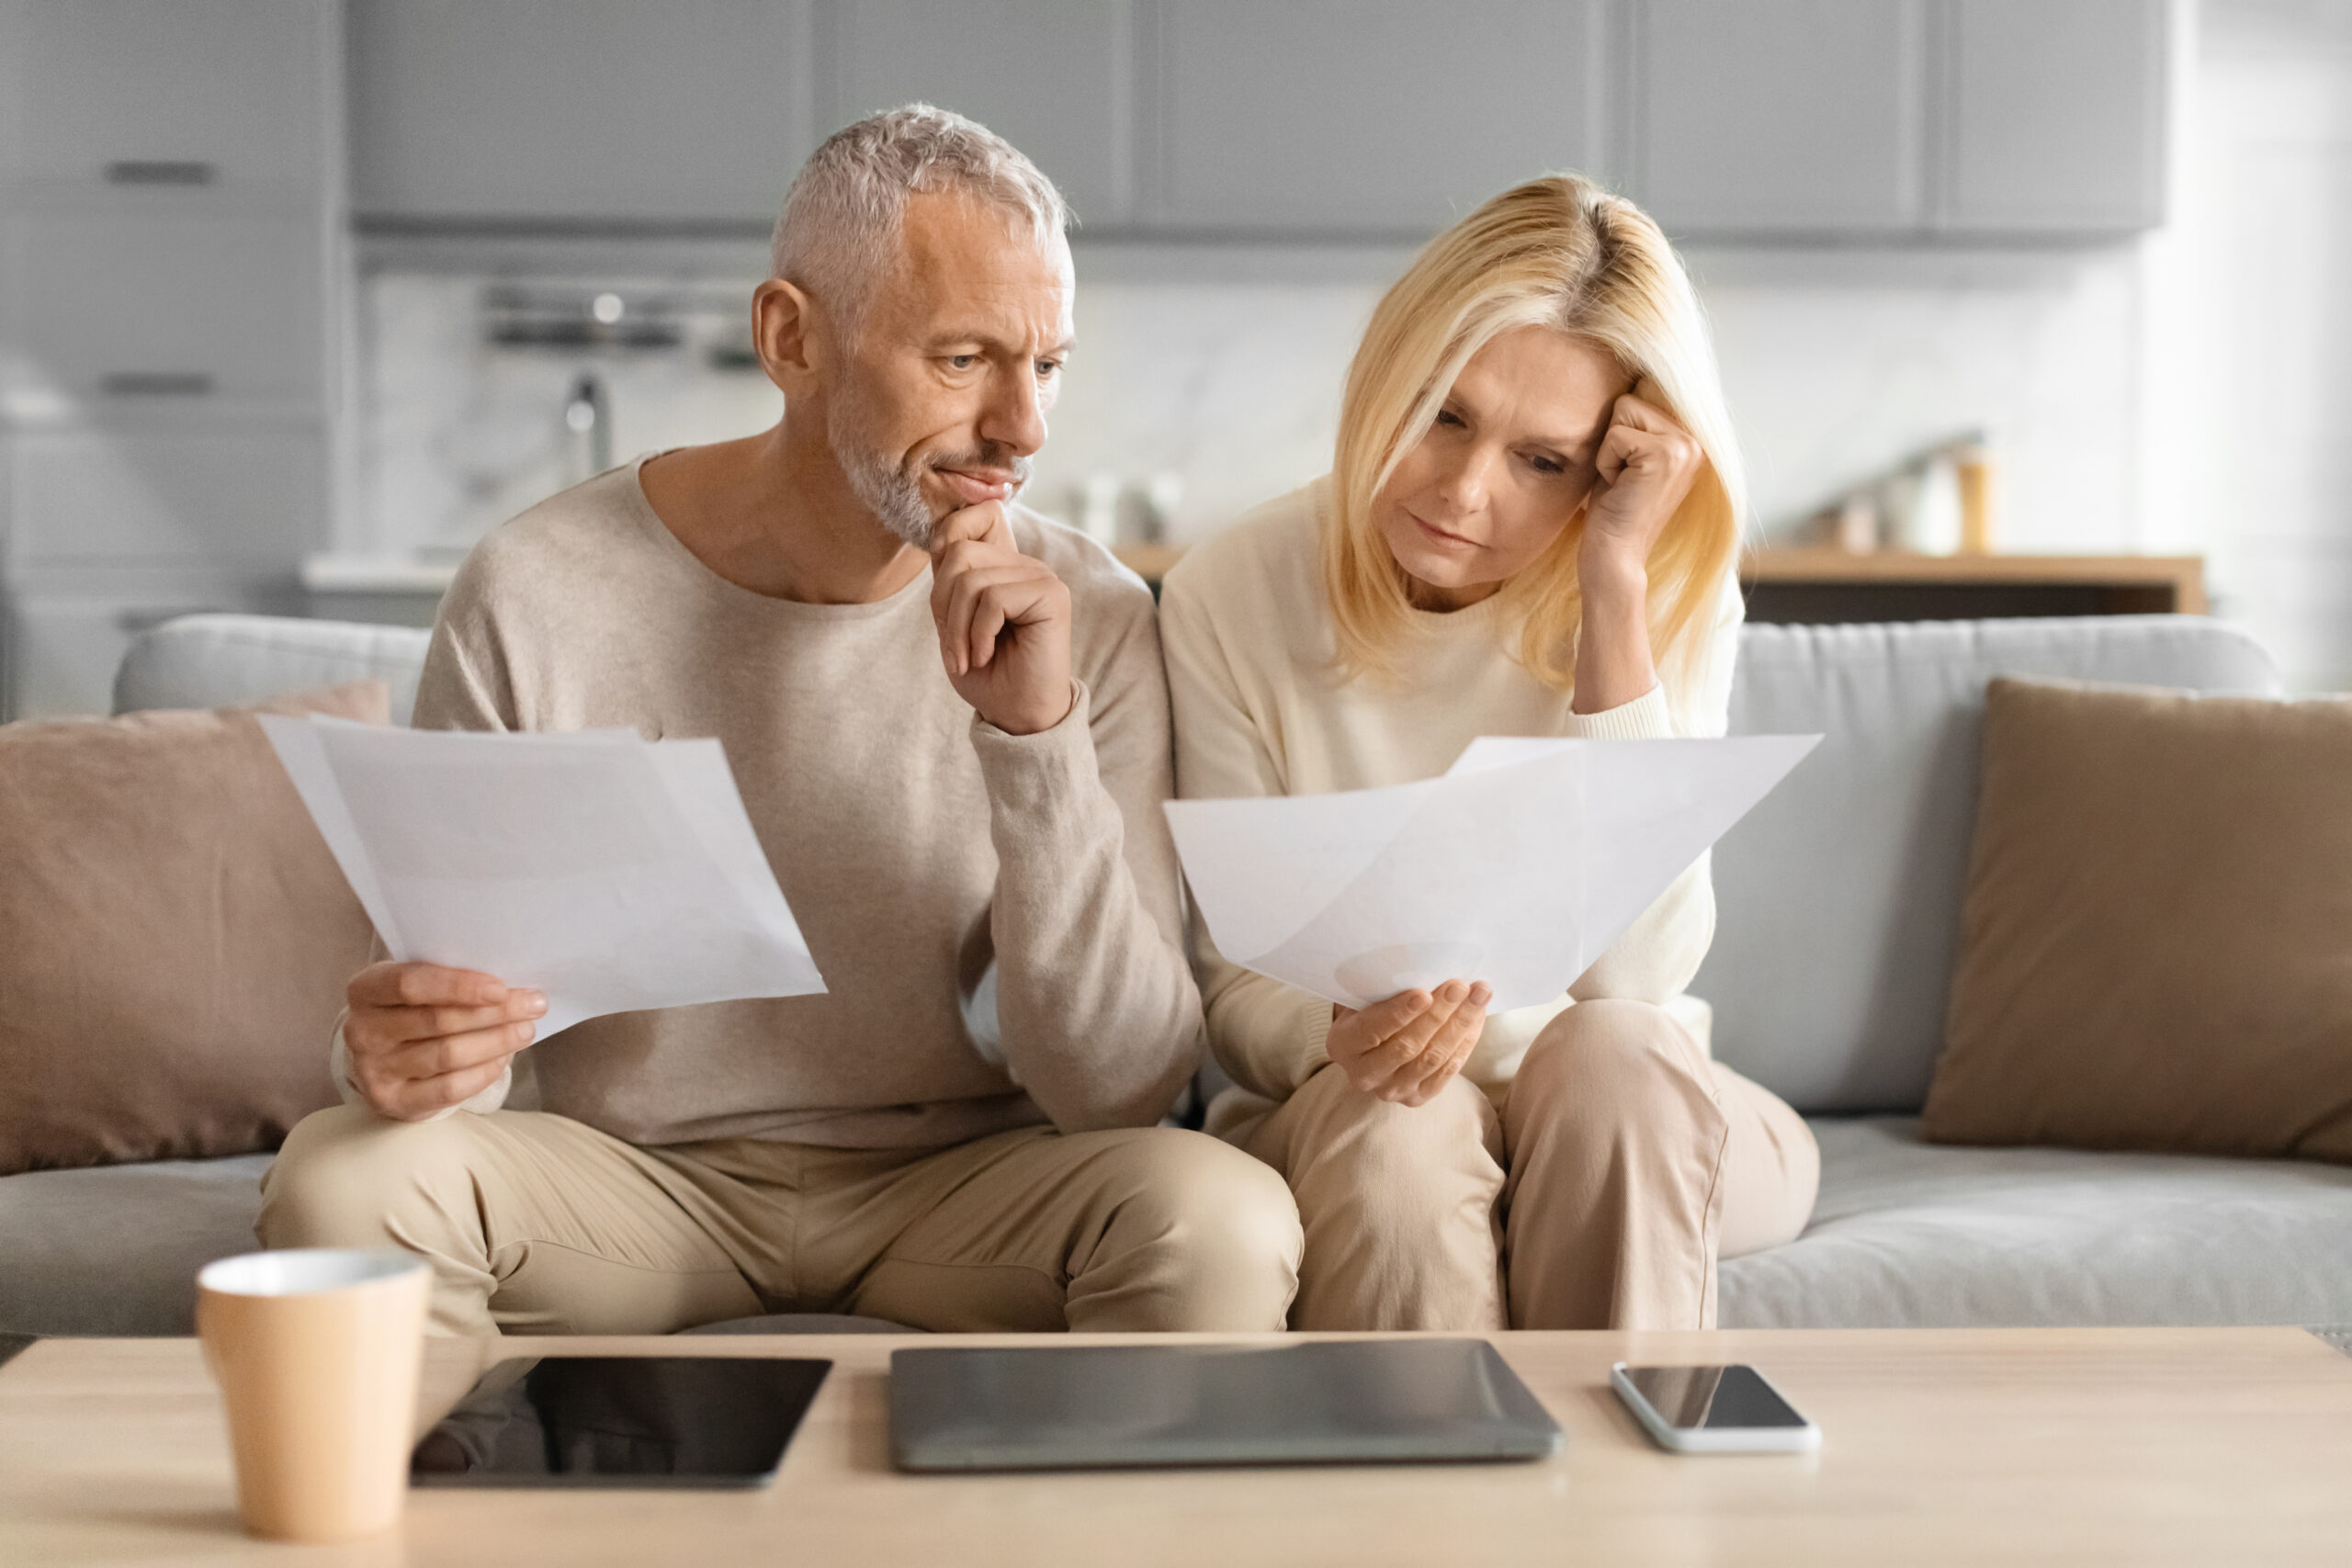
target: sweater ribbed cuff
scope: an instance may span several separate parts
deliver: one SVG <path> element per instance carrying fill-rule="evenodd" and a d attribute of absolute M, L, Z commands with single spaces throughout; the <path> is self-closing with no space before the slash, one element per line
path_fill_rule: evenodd
<path fill-rule="evenodd" d="M 1570 714 L 1566 733 L 1569 738 L 1611 739 L 1673 738 L 1676 734 L 1672 716 L 1664 696 L 1662 685 L 1656 685 L 1637 699 L 1593 715 Z"/>
<path fill-rule="evenodd" d="M 1306 1067 L 1301 1077 L 1302 1084 L 1329 1062 L 1328 1041 L 1332 1022 L 1332 1004 L 1324 998 L 1310 994 L 1306 998 L 1306 1003 L 1303 1023 L 1303 1058 Z"/>
<path fill-rule="evenodd" d="M 1012 735 L 974 714 L 969 733 L 993 807 L 1021 812 L 1048 809 L 1080 785 L 1091 787 L 1099 781 L 1090 724 L 1090 694 L 1085 682 L 1074 679 L 1071 710 L 1054 728 L 1026 735 Z"/>

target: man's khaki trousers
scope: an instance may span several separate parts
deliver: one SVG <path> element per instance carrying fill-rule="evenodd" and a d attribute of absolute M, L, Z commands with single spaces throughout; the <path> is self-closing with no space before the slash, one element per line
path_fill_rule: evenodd
<path fill-rule="evenodd" d="M 1283 1175 L 1295 1196 L 1306 1235 L 1300 1288 L 1290 1319 L 1297 1329 L 1701 1328 L 1715 1325 L 1716 1260 L 1793 1239 L 1809 1217 L 1818 1182 L 1818 1150 L 1802 1119 L 1774 1095 L 1709 1059 L 1664 1010 L 1632 1000 L 1592 1000 L 1567 1007 L 1532 1042 L 1498 1110 L 1487 1093 L 1458 1078 L 1428 1105 L 1408 1109 L 1364 1095 L 1328 1066 L 1277 1109 L 1226 1134 Z"/>
<path fill-rule="evenodd" d="M 424 1256 L 435 1272 L 431 1326 L 443 1335 L 667 1333 L 703 1323 L 779 1311 L 852 1312 L 941 1331 L 1151 1330 L 1279 1330 L 1296 1286 L 1302 1233 L 1283 1183 L 1257 1161 L 1203 1134 L 1156 1129 L 1062 1134 L 1045 1128 L 1020 1129 L 939 1151 L 853 1151 L 737 1139 L 640 1148 L 559 1115 L 505 1111 L 405 1124 L 348 1105 L 311 1115 L 294 1130 L 266 1178 L 257 1234 L 266 1247 L 398 1247 Z"/>

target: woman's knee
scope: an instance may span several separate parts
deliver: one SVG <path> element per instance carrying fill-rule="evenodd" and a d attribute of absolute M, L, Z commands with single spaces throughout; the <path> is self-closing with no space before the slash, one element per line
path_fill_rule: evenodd
<path fill-rule="evenodd" d="M 1321 1247 L 1335 1244 L 1343 1234 L 1349 1248 L 1411 1249 L 1456 1226 L 1486 1236 L 1504 1180 L 1499 1119 L 1483 1089 L 1457 1077 L 1420 1107 L 1382 1101 L 1350 1084 L 1337 1067 L 1327 1067 L 1298 1092 L 1310 1097 L 1288 1139 L 1288 1176 L 1303 1222 Z"/>
<path fill-rule="evenodd" d="M 1638 1000 L 1606 998 L 1577 1003 L 1557 1015 L 1531 1043 L 1514 1079 L 1508 1119 L 1514 1132 L 1530 1117 L 1571 1113 L 1579 1120 L 1652 1125 L 1675 1117 L 1721 1118 L 1707 1063 L 1688 1034 L 1662 1008 Z"/>
<path fill-rule="evenodd" d="M 1356 1088 L 1338 1066 L 1326 1066 L 1296 1091 L 1290 1111 L 1296 1122 L 1289 1141 L 1294 1182 L 1317 1166 L 1344 1166 L 1351 1181 L 1390 1181 L 1417 1186 L 1457 1166 L 1475 1169 L 1482 1179 L 1496 1149 L 1497 1115 L 1484 1090 L 1457 1075 L 1426 1103 L 1415 1107 L 1385 1100 Z"/>

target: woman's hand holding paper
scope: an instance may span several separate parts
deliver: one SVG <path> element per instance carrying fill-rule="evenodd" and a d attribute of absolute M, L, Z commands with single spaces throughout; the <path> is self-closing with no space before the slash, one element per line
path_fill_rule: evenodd
<path fill-rule="evenodd" d="M 1334 1004 L 1326 1053 L 1358 1089 L 1385 1100 L 1415 1108 L 1430 1102 L 1458 1072 L 1478 1041 L 1492 992 L 1487 985 L 1454 979 L 1442 985 L 1433 991 L 1408 989 L 1360 1010 Z"/>

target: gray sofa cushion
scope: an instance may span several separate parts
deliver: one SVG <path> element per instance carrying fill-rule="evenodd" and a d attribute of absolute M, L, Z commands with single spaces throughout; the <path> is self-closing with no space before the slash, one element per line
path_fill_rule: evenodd
<path fill-rule="evenodd" d="M 1747 626 L 1730 706 L 1732 734 L 1824 732 L 1824 743 L 1717 846 L 1713 867 L 1719 918 L 1713 947 L 1691 988 L 1713 1006 L 1713 1054 L 1805 1111 L 1917 1111 L 1923 1102 L 1941 1035 L 1976 795 L 1978 728 L 1986 682 L 1996 674 L 2055 676 L 2222 693 L 2276 694 L 2278 675 L 2267 653 L 2242 630 L 2199 616 L 2147 616 L 1886 625 Z"/>
<path fill-rule="evenodd" d="M 290 690 L 371 678 L 385 680 L 390 688 L 392 723 L 408 724 L 430 634 L 414 628 L 250 615 L 209 614 L 180 617 L 138 637 L 117 672 L 112 703 L 116 714 L 158 708 L 207 708 L 247 704 Z"/>
<path fill-rule="evenodd" d="M 1723 1327 L 1894 1327 L 1986 1325 L 2315 1324 L 2352 1322 L 2352 1168 L 2309 1163 L 2028 1148 L 1963 1148 L 1921 1144 L 1913 1118 L 1814 1119 L 1823 1157 L 1822 1192 L 1809 1228 L 1795 1243 L 1721 1264 L 1719 1316 Z"/>
<path fill-rule="evenodd" d="M 193 1332 L 196 1271 L 212 1259 L 257 1249 L 253 1229 L 259 1207 L 258 1181 L 274 1156 L 263 1154 L 225 1158 L 25 1172 L 0 1178 L 0 1332 L 74 1335 L 186 1335 Z"/>

